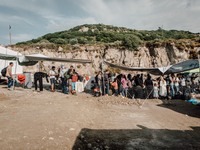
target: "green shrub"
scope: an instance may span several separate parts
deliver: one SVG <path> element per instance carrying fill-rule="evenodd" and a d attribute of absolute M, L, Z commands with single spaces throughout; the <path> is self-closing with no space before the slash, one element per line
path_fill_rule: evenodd
<path fill-rule="evenodd" d="M 133 35 L 126 35 L 123 40 L 122 43 L 122 45 L 130 50 L 135 50 L 141 43 L 141 41 L 137 36 Z"/>
<path fill-rule="evenodd" d="M 28 45 L 40 43 L 48 43 L 48 41 L 54 44 L 60 45 L 71 44 L 69 45 L 82 44 L 98 44 L 103 45 L 108 44 L 125 47 L 126 48 L 130 50 L 134 50 L 138 48 L 137 47 L 141 45 L 145 45 L 145 43 L 153 43 L 154 46 L 158 45 L 156 46 L 162 45 L 167 43 L 163 41 L 170 41 L 176 43 L 176 41 L 179 41 L 183 39 L 188 39 L 195 42 L 190 45 L 186 44 L 187 43 L 181 44 L 177 44 L 179 49 L 189 48 L 187 49 L 193 48 L 196 46 L 200 45 L 200 41 L 199 34 L 192 33 L 188 31 L 169 30 L 165 30 L 161 28 L 157 28 L 159 29 L 154 31 L 138 30 L 134 30 L 122 27 L 116 27 L 111 25 L 97 24 L 88 25 L 90 24 L 85 24 L 73 28 L 67 31 L 56 32 L 54 33 L 50 33 L 36 39 L 33 39 L 29 41 L 17 43 L 17 45 Z M 86 32 L 82 32 L 78 31 L 84 26 L 89 28 L 90 29 Z"/>
<path fill-rule="evenodd" d="M 72 45 L 74 45 L 78 43 L 78 41 L 75 37 L 74 39 L 70 39 L 69 43 Z"/>

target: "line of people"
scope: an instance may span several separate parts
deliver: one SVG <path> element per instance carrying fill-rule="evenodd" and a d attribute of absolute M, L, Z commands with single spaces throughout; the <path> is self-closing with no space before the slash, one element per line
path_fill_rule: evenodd
<path fill-rule="evenodd" d="M 63 66 L 62 65 L 60 69 L 59 67 L 57 72 L 55 66 L 52 66 L 52 67 L 48 74 L 43 72 L 36 72 L 34 75 L 34 80 L 35 90 L 36 92 L 38 87 L 37 84 L 39 81 L 39 90 L 42 91 L 43 91 L 43 78 L 46 78 L 46 81 L 49 82 L 48 77 L 50 78 L 51 90 L 51 92 L 55 92 L 55 87 L 57 82 L 60 86 L 61 84 L 62 91 L 63 93 L 68 94 L 70 91 L 72 94 L 76 94 L 76 82 L 81 78 L 75 70 L 73 66 L 69 66 L 71 67 L 67 70 L 67 68 Z"/>
<path fill-rule="evenodd" d="M 121 95 L 124 99 L 124 97 L 137 98 L 166 98 L 171 99 L 175 98 L 180 99 L 180 98 L 187 99 L 191 93 L 195 93 L 199 92 L 200 87 L 199 81 L 196 81 L 197 77 L 194 73 L 190 76 L 186 76 L 182 74 L 172 74 L 158 77 L 160 78 L 152 79 L 150 74 L 145 75 L 139 74 L 133 76 L 130 74 L 127 75 L 123 74 L 116 74 L 110 73 L 107 69 L 104 73 L 98 72 L 95 77 L 95 80 L 91 82 L 91 88 L 95 96 L 106 95 L 114 95 L 116 96 Z M 43 78 L 46 78 L 47 82 L 49 82 L 48 78 L 50 78 L 51 90 L 53 93 L 55 90 L 55 86 L 57 82 L 61 87 L 63 93 L 68 94 L 70 91 L 72 94 L 76 94 L 76 81 L 83 81 L 83 77 L 78 74 L 72 65 L 68 70 L 66 67 L 62 66 L 56 71 L 55 65 L 51 69 L 48 73 L 40 72 L 36 72 L 34 75 L 34 80 L 35 90 L 37 91 L 38 86 L 37 84 L 39 81 L 39 90 L 43 92 Z M 12 62 L 1 72 L 8 80 L 8 89 L 11 89 L 13 82 L 13 77 L 12 70 L 13 64 Z"/>
<path fill-rule="evenodd" d="M 107 71 L 103 72 L 105 73 L 99 72 L 97 73 L 94 81 L 92 81 L 92 89 L 94 93 L 94 95 L 114 95 L 116 96 L 121 95 L 124 99 L 124 97 L 137 98 L 165 98 L 169 99 L 178 98 L 183 98 L 188 96 L 193 92 L 197 92 L 198 89 L 199 91 L 199 83 L 194 80 L 198 77 L 193 75 L 191 77 L 187 77 L 181 74 L 172 74 L 165 76 L 161 76 L 153 80 L 150 74 L 145 75 L 141 74 L 138 74 L 134 76 L 130 74 L 126 75 L 122 74 L 116 75 L 117 74 L 112 74 Z"/>

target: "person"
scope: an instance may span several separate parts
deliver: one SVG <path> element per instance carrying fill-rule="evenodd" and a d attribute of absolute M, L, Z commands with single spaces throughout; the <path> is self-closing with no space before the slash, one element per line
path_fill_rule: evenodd
<path fill-rule="evenodd" d="M 10 62 L 6 70 L 6 76 L 8 80 L 8 89 L 10 90 L 13 85 L 13 81 L 12 68 L 14 66 L 13 62 Z"/>
<path fill-rule="evenodd" d="M 110 78 L 111 82 L 113 82 L 115 78 L 116 74 L 115 76 L 115 73 L 111 73 L 111 77 Z"/>
<path fill-rule="evenodd" d="M 128 82 L 125 75 L 122 75 L 121 84 L 122 82 L 122 98 L 127 97 L 128 87 Z"/>
<path fill-rule="evenodd" d="M 174 98 L 175 94 L 174 86 L 175 78 L 174 74 L 171 74 L 170 79 L 170 93 L 172 98 Z"/>
<path fill-rule="evenodd" d="M 71 65 L 67 72 L 67 75 L 70 77 L 67 79 L 69 91 L 72 91 L 72 86 L 71 81 L 72 83 L 71 79 L 72 81 L 72 76 L 74 71 L 74 67 Z"/>
<path fill-rule="evenodd" d="M 143 87 L 143 82 L 141 77 L 140 74 L 137 74 L 136 78 L 135 76 L 135 85 L 138 86 Z"/>
<path fill-rule="evenodd" d="M 179 91 L 179 83 L 180 81 L 178 75 L 175 76 L 174 85 L 175 91 L 175 95 L 178 95 Z"/>
<path fill-rule="evenodd" d="M 65 76 L 65 74 L 67 71 L 65 66 L 61 65 L 60 71 L 59 74 L 61 81 L 62 92 L 66 94 L 67 93 L 66 89 L 67 91 L 67 80 Z"/>
<path fill-rule="evenodd" d="M 118 85 L 116 77 L 113 82 L 110 83 L 114 90 L 115 97 L 116 96 L 118 96 Z"/>
<path fill-rule="evenodd" d="M 128 93 L 127 91 L 128 95 L 126 95 L 130 98 L 133 98 L 133 83 L 131 82 L 133 82 L 131 74 L 129 74 L 127 75 L 128 87 Z"/>
<path fill-rule="evenodd" d="M 91 82 L 91 88 L 92 92 L 95 97 L 99 97 L 101 95 L 99 86 L 97 84 L 93 79 Z"/>
<path fill-rule="evenodd" d="M 153 97 L 157 99 L 158 99 L 159 95 L 158 93 L 159 91 L 157 84 L 158 83 L 154 83 L 153 90 Z"/>
<path fill-rule="evenodd" d="M 136 74 L 138 75 L 136 76 L 134 81 L 135 85 L 135 96 L 136 98 L 140 98 L 140 99 L 144 98 L 143 85 L 143 83 L 141 79 L 140 74 Z"/>
<path fill-rule="evenodd" d="M 109 72 L 110 71 L 106 70 L 103 76 L 104 76 L 104 79 L 101 80 L 104 80 L 104 85 L 102 89 L 103 89 L 102 92 L 102 94 L 108 96 L 109 92 L 109 80 L 110 80 L 109 76 Z"/>
<path fill-rule="evenodd" d="M 141 72 L 140 79 L 143 85 L 144 81 L 144 77 L 143 72 L 142 74 Z"/>
<path fill-rule="evenodd" d="M 56 79 L 56 75 L 55 66 L 52 66 L 52 68 L 49 72 L 50 79 L 51 87 L 51 91 L 54 92 L 55 90 Z"/>
<path fill-rule="evenodd" d="M 46 77 L 46 80 L 49 84 L 48 75 L 46 73 L 42 72 L 35 72 L 34 77 L 34 81 L 35 91 L 37 91 L 37 82 L 39 82 L 39 87 L 40 91 L 43 91 L 43 78 Z"/>
<path fill-rule="evenodd" d="M 123 87 L 122 89 L 121 77 L 122 79 L 122 74 L 120 74 L 116 76 L 118 87 L 118 94 L 121 94 Z"/>
<path fill-rule="evenodd" d="M 97 72 L 97 73 L 95 77 L 95 83 L 99 86 L 100 86 L 101 76 L 101 71 Z"/>
<path fill-rule="evenodd" d="M 128 86 L 131 90 L 133 86 L 132 83 L 132 78 L 131 74 L 128 74 L 127 76 Z"/>
<path fill-rule="evenodd" d="M 44 67 L 43 61 L 39 61 L 39 72 L 47 72 L 45 66 Z"/>
<path fill-rule="evenodd" d="M 151 75 L 149 74 L 147 74 L 147 78 L 144 83 L 146 87 L 146 90 L 148 98 L 153 98 L 153 92 L 152 94 L 153 86 L 153 82 L 151 78 Z"/>
<path fill-rule="evenodd" d="M 166 82 L 162 76 L 160 78 L 160 83 L 159 94 L 161 97 L 162 98 L 166 98 L 167 94 Z"/>
<path fill-rule="evenodd" d="M 192 73 L 191 78 L 191 82 L 190 86 L 193 93 L 197 92 L 196 91 L 196 86 L 195 79 L 198 77 L 194 74 L 196 73 Z"/>
<path fill-rule="evenodd" d="M 71 78 L 74 72 L 74 67 L 71 65 L 67 72 L 67 73 L 70 77 Z"/>
<path fill-rule="evenodd" d="M 74 94 L 76 93 L 76 83 L 78 80 L 78 76 L 76 72 L 75 73 L 75 69 L 73 72 L 71 81 L 73 82 L 71 84 L 72 88 L 72 92 L 71 90 L 72 94 Z"/>
<path fill-rule="evenodd" d="M 170 77 L 168 74 L 165 79 L 166 83 L 167 87 L 166 85 L 167 91 L 167 98 L 170 99 L 171 99 L 171 93 L 170 86 L 171 82 Z"/>
<path fill-rule="evenodd" d="M 184 75 L 181 75 L 180 82 L 180 84 L 181 92 L 184 93 L 186 85 L 186 79 Z"/>

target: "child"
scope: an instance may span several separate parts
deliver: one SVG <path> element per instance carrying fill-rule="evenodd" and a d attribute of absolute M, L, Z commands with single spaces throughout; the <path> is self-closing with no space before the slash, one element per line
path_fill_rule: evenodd
<path fill-rule="evenodd" d="M 72 93 L 73 95 L 76 94 L 76 83 L 78 80 L 78 76 L 76 72 L 74 70 L 72 77 Z"/>
<path fill-rule="evenodd" d="M 158 88 L 157 83 L 154 83 L 153 91 L 154 89 L 153 93 L 153 97 L 157 99 L 158 99 L 159 95 L 158 93 L 159 89 Z"/>
<path fill-rule="evenodd" d="M 101 95 L 99 86 L 98 85 L 98 84 L 93 81 L 91 81 L 91 90 L 92 90 L 95 97 L 99 97 Z"/>
<path fill-rule="evenodd" d="M 111 82 L 112 87 L 113 85 L 114 91 L 115 96 L 118 96 L 118 85 L 116 77 L 113 82 Z"/>

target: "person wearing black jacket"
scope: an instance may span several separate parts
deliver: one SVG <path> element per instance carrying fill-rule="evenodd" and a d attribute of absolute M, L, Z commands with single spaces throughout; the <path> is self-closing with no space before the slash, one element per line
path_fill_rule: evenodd
<path fill-rule="evenodd" d="M 117 79 L 118 89 L 118 94 L 121 94 L 122 90 L 122 83 L 121 82 L 122 74 L 120 74 L 115 78 Z"/>
<path fill-rule="evenodd" d="M 35 91 L 37 91 L 37 82 L 39 82 L 39 87 L 40 91 L 43 91 L 43 78 L 46 77 L 46 81 L 49 82 L 48 77 L 49 76 L 45 73 L 41 72 L 36 72 L 34 75 L 34 79 Z"/>
<path fill-rule="evenodd" d="M 144 83 L 146 87 L 146 96 L 149 96 L 147 97 L 151 99 L 152 97 L 153 99 L 153 82 L 151 78 L 150 74 L 147 74 L 147 78 Z"/>
<path fill-rule="evenodd" d="M 138 86 L 143 87 L 143 82 L 141 77 L 140 74 L 138 74 L 135 79 L 135 85 Z"/>
<path fill-rule="evenodd" d="M 144 78 L 139 75 L 141 74 L 139 74 L 135 77 L 135 81 L 134 81 L 136 86 L 135 89 L 135 96 L 136 98 L 140 98 L 140 99 L 144 98 L 143 84 L 142 78 Z"/>
<path fill-rule="evenodd" d="M 100 87 L 101 78 L 101 74 L 102 74 L 100 71 L 96 74 L 95 79 L 95 83 Z"/>

